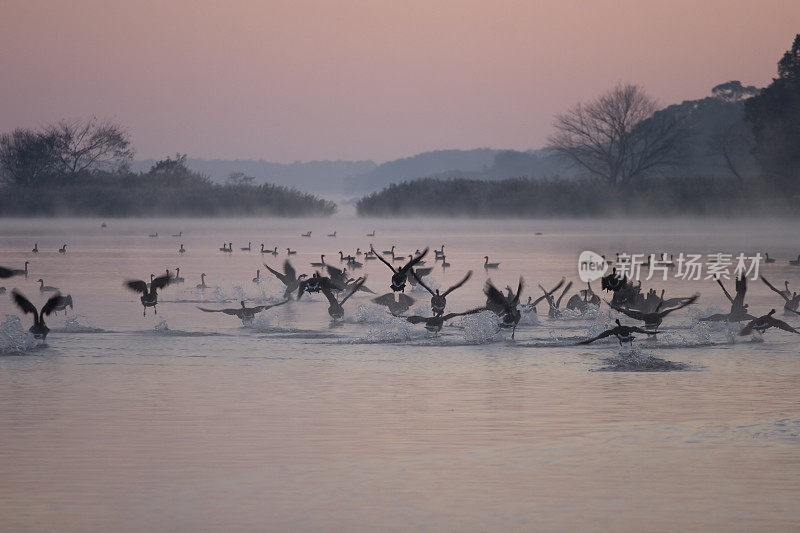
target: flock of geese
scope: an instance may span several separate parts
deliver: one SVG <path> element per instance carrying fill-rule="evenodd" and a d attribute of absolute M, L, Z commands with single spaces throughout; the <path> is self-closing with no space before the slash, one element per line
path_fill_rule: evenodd
<path fill-rule="evenodd" d="M 367 275 L 353 277 L 350 272 L 363 268 L 365 261 L 376 260 L 385 265 L 389 292 L 372 298 L 372 302 L 387 308 L 388 312 L 413 324 L 424 324 L 425 329 L 435 334 L 442 330 L 444 323 L 454 318 L 486 311 L 495 313 L 499 328 L 510 329 L 512 338 L 524 312 L 537 313 L 537 305 L 545 301 L 548 316 L 553 319 L 562 318 L 565 309 L 580 315 L 599 308 L 603 301 L 590 284 L 570 297 L 562 309 L 562 303 L 574 285 L 563 278 L 550 289 L 538 284 L 541 296 L 529 296 L 526 303 L 521 302 L 525 284 L 521 276 L 516 287 L 497 288 L 489 278 L 482 289 L 486 300 L 482 306 L 456 312 L 447 312 L 447 296 L 465 285 L 472 278 L 472 269 L 456 283 L 442 291 L 424 280 L 434 271 L 434 266 L 424 266 L 430 250 L 426 247 L 411 254 L 397 254 L 395 245 L 378 253 L 370 243 L 368 249 L 357 248 L 353 255 L 339 251 L 339 267 L 325 262 L 326 254 L 310 264 L 312 274 L 298 274 L 288 257 L 297 253 L 288 248 L 280 271 L 264 262 L 265 269 L 284 285 L 283 300 L 276 304 L 247 307 L 244 300 L 235 308 L 214 309 L 198 307 L 202 312 L 227 314 L 249 323 L 261 312 L 286 304 L 293 299 L 300 300 L 305 293 L 322 293 L 328 303 L 328 313 L 333 321 L 341 320 L 345 314 L 344 306 L 356 292 L 377 294 L 366 285 Z M 666 298 L 664 289 L 659 293 L 654 289 L 643 292 L 641 282 L 635 283 L 617 274 L 616 268 L 601 280 L 601 290 L 611 293 L 611 300 L 604 300 L 611 309 L 639 324 L 624 325 L 616 318 L 616 326 L 577 344 L 588 344 L 613 335 L 622 345 L 633 341 L 636 335 L 655 336 L 667 315 L 696 303 L 700 295 Z M 730 304 L 730 312 L 714 314 L 699 320 L 705 322 L 747 323 L 739 330 L 740 335 L 762 334 L 771 327 L 800 335 L 798 330 L 774 316 L 775 309 L 758 316 L 752 314 L 746 301 L 747 278 L 735 279 L 733 297 L 721 280 L 716 280 Z M 44 340 L 49 332 L 44 316 L 74 307 L 71 295 L 62 295 L 57 287 L 49 286 L 39 277 L 39 293 L 50 297 L 39 310 L 17 289 L 12 290 L 12 299 L 23 313 L 33 315 L 34 322 L 29 331 L 37 338 Z M 157 314 L 159 292 L 170 285 L 186 282 L 177 268 L 159 276 L 151 274 L 149 280 L 124 280 L 124 287 L 138 294 L 145 316 L 149 307 Z M 788 280 L 780 290 L 762 276 L 762 282 L 783 299 L 785 315 L 800 314 L 800 295 L 790 289 Z M 410 284 L 430 294 L 430 315 L 404 315 L 416 301 L 404 292 Z M 0 278 L 29 277 L 29 260 L 20 270 L 0 266 Z M 434 264 L 449 267 L 444 245 L 433 251 Z M 483 268 L 487 271 L 499 269 L 500 264 L 484 256 Z M 206 273 L 201 273 L 196 289 L 202 291 L 211 288 L 206 283 Z M 279 256 L 278 247 L 268 248 L 261 244 L 260 254 Z M 223 244 L 219 251 L 230 254 L 233 250 L 233 242 Z M 263 281 L 260 268 L 252 281 L 259 284 Z M 240 251 L 253 252 L 252 241 Z M 39 254 L 38 243 L 34 243 L 33 254 Z M 65 254 L 67 247 L 65 243 L 57 252 Z M 775 259 L 767 256 L 767 263 L 774 263 Z M 799 258 L 790 265 L 800 266 Z M 301 234 L 310 239 L 311 231 Z M 186 253 L 182 243 L 179 253 Z M 326 237 L 337 237 L 335 231 Z M 374 230 L 366 236 L 375 237 Z M 157 232 L 148 237 L 158 238 Z M 0 295 L 7 290 L 0 287 Z M 172 237 L 183 237 L 181 232 Z"/>

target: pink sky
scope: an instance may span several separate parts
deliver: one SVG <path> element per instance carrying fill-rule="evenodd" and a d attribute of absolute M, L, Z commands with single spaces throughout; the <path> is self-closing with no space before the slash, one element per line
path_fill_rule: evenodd
<path fill-rule="evenodd" d="M 316 1 L 225 1 L 1 0 L 0 11 L 0 131 L 39 126 L 64 118 L 95 116 L 119 121 L 131 131 L 138 158 L 159 157 L 185 151 L 190 157 L 264 159 L 283 162 L 329 159 L 372 159 L 378 162 L 433 149 L 486 147 L 526 149 L 545 144 L 554 114 L 581 100 L 590 99 L 621 81 L 637 82 L 664 104 L 707 96 L 714 85 L 733 79 L 763 87 L 775 74 L 777 61 L 800 30 L 800 0 L 476 1 L 472 0 Z"/>

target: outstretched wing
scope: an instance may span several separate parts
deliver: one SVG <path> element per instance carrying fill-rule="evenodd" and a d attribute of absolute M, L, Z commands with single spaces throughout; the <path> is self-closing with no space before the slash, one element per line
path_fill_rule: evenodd
<path fill-rule="evenodd" d="M 363 277 L 353 285 L 351 287 L 351 291 L 348 295 L 344 297 L 340 303 L 340 305 L 342 305 L 354 294 L 359 290 L 366 280 L 366 277 Z"/>
<path fill-rule="evenodd" d="M 721 279 L 716 279 L 717 283 L 719 284 L 723 291 L 725 295 L 732 304 L 734 303 L 734 299 L 726 289 L 722 283 Z M 737 282 L 737 288 L 738 286 L 738 280 Z"/>
<path fill-rule="evenodd" d="M 15 289 L 12 292 L 12 296 L 13 300 L 18 307 L 25 313 L 32 313 L 36 316 L 38 316 L 38 312 L 35 306 L 24 296 Z"/>
<path fill-rule="evenodd" d="M 646 321 L 647 314 L 641 312 L 637 310 L 632 309 L 628 309 L 620 307 L 611 306 L 609 302 L 606 302 L 615 310 L 626 315 L 627 316 L 635 320 Z"/>
<path fill-rule="evenodd" d="M 393 273 L 397 273 L 397 270 L 387 261 L 379 254 L 375 251 L 373 247 L 371 245 L 371 250 L 375 257 L 376 257 L 387 266 L 391 269 Z"/>
<path fill-rule="evenodd" d="M 761 276 L 761 280 L 773 291 L 780 295 L 785 301 L 790 301 L 783 292 L 779 290 L 775 287 L 763 276 Z"/>
<path fill-rule="evenodd" d="M 592 343 L 600 339 L 608 337 L 614 334 L 615 329 L 609 329 L 592 338 L 579 342 L 578 345 L 584 345 Z"/>
<path fill-rule="evenodd" d="M 279 306 L 283 305 L 290 301 L 290 299 L 285 299 L 284 301 L 274 304 L 270 305 L 260 306 L 262 310 L 266 310 Z"/>
<path fill-rule="evenodd" d="M 221 309 L 211 309 L 203 308 L 198 306 L 197 308 L 202 311 L 207 312 L 224 312 L 227 310 Z"/>
<path fill-rule="evenodd" d="M 484 294 L 487 296 L 488 302 L 486 307 L 496 313 L 499 314 L 510 312 L 511 308 L 509 303 L 505 296 L 492 284 L 488 279 L 484 287 Z"/>
<path fill-rule="evenodd" d="M 478 307 L 480 308 L 475 308 L 467 311 L 455 313 L 449 313 L 443 316 L 441 320 L 446 321 L 455 317 L 468 315 L 478 313 L 487 309 L 484 307 Z"/>
<path fill-rule="evenodd" d="M 416 281 L 425 289 L 432 295 L 435 295 L 435 292 L 430 289 L 421 279 L 422 276 L 418 276 L 418 275 L 414 269 L 411 269 L 410 272 Z"/>
<path fill-rule="evenodd" d="M 522 277 L 519 278 L 518 287 L 516 293 L 510 304 L 512 309 L 514 311 L 519 303 L 522 291 L 524 287 L 524 281 Z"/>
<path fill-rule="evenodd" d="M 747 289 L 747 281 L 745 276 L 742 276 L 741 279 L 737 279 L 735 284 L 736 290 L 736 295 L 732 303 L 740 307 L 744 307 L 744 302 L 745 296 Z"/>
<path fill-rule="evenodd" d="M 557 301 L 556 304 L 556 308 L 560 307 L 563 298 L 571 288 L 574 282 L 570 281 L 564 289 Z"/>
<path fill-rule="evenodd" d="M 387 293 L 383 295 L 375 298 L 374 297 L 373 302 L 381 305 L 388 306 L 394 304 L 395 301 L 393 293 Z"/>
<path fill-rule="evenodd" d="M 428 252 L 427 246 L 419 255 L 413 258 L 400 269 L 399 272 L 406 272 L 422 260 L 422 259 Z"/>
<path fill-rule="evenodd" d="M 753 319 L 745 325 L 739 333 L 740 336 L 745 336 L 751 334 L 756 323 L 757 319 Z"/>
<path fill-rule="evenodd" d="M 425 268 L 417 268 L 416 271 L 418 275 L 419 278 L 430 275 L 432 273 L 433 269 L 432 267 L 427 267 Z"/>
<path fill-rule="evenodd" d="M 144 294 L 148 291 L 146 282 L 141 280 L 129 280 L 124 283 L 130 290 Z"/>
<path fill-rule="evenodd" d="M 326 265 L 326 268 L 328 273 L 331 278 L 335 278 L 339 279 L 343 277 L 343 272 L 342 270 L 330 265 Z"/>
<path fill-rule="evenodd" d="M 161 289 L 161 288 L 165 287 L 171 283 L 172 279 L 170 275 L 165 274 L 154 279 L 151 283 L 151 290 Z"/>
<path fill-rule="evenodd" d="M 772 318 L 771 323 L 772 326 L 785 331 L 800 334 L 800 331 L 797 330 L 789 325 L 785 322 L 779 319 Z"/>
<path fill-rule="evenodd" d="M 427 317 L 418 316 L 414 316 L 406 317 L 407 321 L 412 322 L 410 323 L 416 324 L 427 321 Z"/>
<path fill-rule="evenodd" d="M 672 312 L 683 308 L 688 306 L 692 304 L 699 298 L 699 294 L 697 293 L 691 297 L 687 299 L 682 303 L 676 307 L 668 309 L 664 311 L 659 312 L 659 314 L 662 318 Z"/>
<path fill-rule="evenodd" d="M 325 285 L 321 285 L 321 291 L 328 300 L 331 305 L 339 305 L 339 303 L 336 298 L 332 293 L 329 287 Z"/>
<path fill-rule="evenodd" d="M 288 285 L 288 276 L 281 273 L 275 270 L 265 263 L 264 264 L 265 268 L 266 268 L 278 279 L 285 285 Z M 287 259 L 284 265 L 284 271 L 288 267 L 293 273 L 294 270 L 289 263 Z"/>
<path fill-rule="evenodd" d="M 407 307 L 409 307 L 414 304 L 415 300 L 411 297 L 403 293 L 401 293 L 398 297 L 398 302 L 403 305 Z"/>
<path fill-rule="evenodd" d="M 42 307 L 41 314 L 45 316 L 49 316 L 61 302 L 62 297 L 59 291 L 55 295 L 48 299 L 44 306 Z"/>
<path fill-rule="evenodd" d="M 462 280 L 449 288 L 441 295 L 445 297 L 453 291 L 459 288 L 465 284 L 471 277 L 473 272 L 471 269 Z"/>

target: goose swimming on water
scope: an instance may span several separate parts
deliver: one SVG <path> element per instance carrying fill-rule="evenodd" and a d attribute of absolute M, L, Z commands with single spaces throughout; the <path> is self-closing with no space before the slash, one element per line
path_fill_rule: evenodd
<path fill-rule="evenodd" d="M 375 230 L 373 229 L 371 233 L 367 233 L 366 236 L 370 237 L 374 237 L 375 235 Z"/>
<path fill-rule="evenodd" d="M 180 276 L 180 267 L 176 267 L 176 273 L 172 281 L 174 284 L 186 282 L 184 278 Z"/>
<path fill-rule="evenodd" d="M 793 266 L 800 266 L 800 255 L 798 255 L 796 260 L 789 260 L 789 264 Z"/>
<path fill-rule="evenodd" d="M 29 261 L 25 261 L 24 264 L 24 268 L 22 269 L 15 269 L 12 271 L 14 276 L 15 275 L 23 275 L 27 280 L 28 274 L 28 269 Z"/>
<path fill-rule="evenodd" d="M 48 292 L 56 292 L 60 290 L 57 287 L 49 286 L 44 285 L 44 281 L 41 278 L 36 281 L 40 283 L 40 287 L 39 289 L 41 293 Z"/>
<path fill-rule="evenodd" d="M 310 238 L 312 233 L 313 232 L 309 231 L 300 235 L 303 237 Z"/>
<path fill-rule="evenodd" d="M 182 231 L 178 231 L 180 232 L 177 234 L 173 234 L 170 236 L 175 237 L 182 237 Z"/>
<path fill-rule="evenodd" d="M 326 266 L 324 259 L 325 255 L 324 254 L 320 256 L 321 258 L 320 262 L 313 262 L 310 264 L 312 267 L 321 268 Z"/>
<path fill-rule="evenodd" d="M 765 263 L 775 263 L 776 260 L 774 258 L 770 258 L 768 253 L 765 253 Z"/>
<path fill-rule="evenodd" d="M 331 238 L 335 238 L 336 236 L 336 232 L 335 230 L 332 234 L 328 234 L 327 237 Z"/>
<path fill-rule="evenodd" d="M 187 251 L 185 249 L 183 243 L 181 243 L 179 248 L 178 253 L 183 254 Z"/>
<path fill-rule="evenodd" d="M 158 236 L 158 232 L 153 233 L 155 234 L 149 234 L 148 237 L 153 238 L 157 238 Z"/>
<path fill-rule="evenodd" d="M 205 280 L 206 275 L 205 273 L 201 273 L 201 283 L 196 285 L 196 289 L 204 290 L 209 287 L 206 285 Z"/>
<path fill-rule="evenodd" d="M 155 314 L 157 314 L 157 308 L 158 298 L 157 291 L 165 287 L 171 283 L 171 277 L 164 275 L 153 279 L 148 289 L 147 283 L 142 280 L 129 280 L 125 281 L 125 286 L 129 289 L 142 295 L 140 299 L 143 306 L 143 316 L 146 316 L 146 311 L 147 307 L 153 307 Z"/>
<path fill-rule="evenodd" d="M 48 299 L 42 308 L 40 313 L 36 308 L 27 298 L 15 289 L 12 293 L 13 300 L 18 307 L 26 314 L 30 313 L 34 315 L 34 323 L 29 330 L 37 339 L 45 340 L 50 330 L 44 322 L 44 317 L 49 315 L 55 310 L 59 303 L 61 296 L 58 292 Z"/>
<path fill-rule="evenodd" d="M 485 256 L 485 262 L 483 266 L 483 268 L 487 270 L 490 269 L 498 269 L 500 264 L 501 263 L 490 263 L 489 260 L 488 256 Z"/>
<path fill-rule="evenodd" d="M 32 253 L 37 254 L 39 253 L 38 244 L 38 242 L 36 242 L 33 249 L 32 248 Z"/>
<path fill-rule="evenodd" d="M 245 251 L 250 252 L 251 250 L 251 242 L 248 242 L 248 246 L 246 247 L 241 247 L 240 249 L 241 251 Z"/>
<path fill-rule="evenodd" d="M 63 246 L 57 251 L 61 254 L 66 254 L 67 244 L 63 244 Z"/>
<path fill-rule="evenodd" d="M 296 250 L 294 251 L 289 248 L 287 248 L 287 255 L 293 255 L 297 254 L 297 252 Z"/>
<path fill-rule="evenodd" d="M 253 283 L 259 284 L 262 282 L 262 278 L 260 276 L 260 269 L 257 269 L 256 276 L 252 279 Z"/>

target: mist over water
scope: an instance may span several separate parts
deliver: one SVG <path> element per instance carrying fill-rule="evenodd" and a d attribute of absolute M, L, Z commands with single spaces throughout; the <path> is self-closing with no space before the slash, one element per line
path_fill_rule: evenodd
<path fill-rule="evenodd" d="M 514 342 L 489 311 L 452 320 L 436 336 L 372 303 L 372 297 L 389 291 L 389 270 L 378 261 L 362 261 L 372 295 L 360 292 L 346 302 L 344 320 L 332 325 L 323 294 L 304 294 L 301 300 L 260 313 L 249 326 L 234 317 L 196 309 L 280 303 L 284 286 L 262 266 L 281 267 L 289 247 L 297 273 L 312 273 L 311 262 L 321 260 L 341 268 L 338 252 L 395 249 L 405 255 L 444 244 L 450 268 L 445 270 L 428 255 L 432 287 L 447 288 L 473 269 L 473 279 L 448 297 L 448 311 L 462 311 L 485 304 L 482 288 L 487 277 L 500 289 L 526 279 L 523 302 L 567 276 L 579 291 L 577 255 L 590 249 L 613 260 L 615 253 L 768 253 L 778 261 L 760 268 L 774 285 L 800 287 L 800 268 L 788 264 L 800 251 L 795 225 L 776 220 L 371 220 L 338 215 L 328 219 L 109 219 L 104 230 L 96 219 L 4 219 L 0 228 L 0 264 L 18 269 L 28 259 L 30 275 L 0 281 L 9 291 L 0 297 L 0 513 L 7 530 L 366 530 L 646 530 L 656 523 L 683 530 L 796 530 L 800 525 L 798 464 L 800 460 L 799 336 L 771 329 L 755 340 L 722 323 L 699 323 L 697 319 L 730 307 L 715 281 L 643 281 L 644 288 L 666 289 L 666 298 L 702 293 L 696 305 L 669 315 L 656 341 L 641 338 L 622 349 L 614 337 L 584 347 L 575 344 L 608 328 L 618 316 L 605 303 L 586 315 L 549 319 L 545 303 L 522 317 Z M 44 346 L 25 333 L 32 323 L 9 300 L 14 286 L 40 307 L 39 278 L 73 296 L 75 309 L 46 319 L 51 331 Z M 148 279 L 178 267 L 185 282 L 161 290 L 157 314 L 143 315 L 138 296 L 122 287 L 123 279 Z M 783 316 L 783 302 L 759 281 L 750 281 L 747 301 L 756 316 L 777 308 L 777 316 L 798 328 L 800 316 Z M 416 300 L 407 314 L 429 312 L 429 294 L 416 288 L 405 292 Z M 485 254 L 501 268 L 487 274 L 482 267 Z M 259 254 L 261 242 L 280 255 Z M 232 255 L 217 251 L 232 241 Z M 203 272 L 208 289 L 196 289 Z M 68 254 L 56 252 L 66 242 Z"/>

